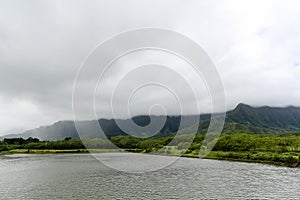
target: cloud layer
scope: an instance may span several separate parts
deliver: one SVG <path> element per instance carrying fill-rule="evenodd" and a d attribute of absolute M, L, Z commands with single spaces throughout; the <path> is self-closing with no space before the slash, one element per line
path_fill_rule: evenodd
<path fill-rule="evenodd" d="M 293 105 L 300 106 L 300 46 L 300 4 L 298 0 L 278 1 L 215 1 L 202 1 L 194 0 L 185 2 L 174 0 L 157 1 L 153 0 L 101 1 L 68 0 L 64 1 L 54 0 L 39 1 L 35 0 L 5 0 L 0 2 L 0 134 L 18 131 L 52 123 L 59 120 L 72 119 L 72 88 L 74 79 L 79 67 L 90 51 L 98 44 L 110 37 L 123 31 L 144 27 L 154 27 L 174 30 L 187 36 L 203 47 L 215 63 L 224 84 L 228 109 L 232 108 L 239 102 L 255 105 L 263 105 L 280 106 Z M 143 100 L 145 104 L 149 105 L 160 97 L 159 102 L 164 103 L 164 95 L 169 95 L 152 87 L 146 93 L 140 92 L 141 97 L 147 95 Z M 202 113 L 209 111 L 209 97 L 201 82 L 199 86 L 203 94 L 200 104 Z M 133 114 L 145 113 L 137 97 L 137 108 Z M 174 65 L 181 63 L 170 60 L 164 61 Z M 109 109 L 100 102 L 98 106 L 104 110 Z M 146 60 L 146 54 L 135 56 Z M 170 109 L 169 113 L 176 113 L 177 108 Z M 168 56 L 155 58 L 162 61 Z M 119 71 L 112 74 L 122 73 L 121 66 Z M 193 77 L 193 73 L 186 76 Z M 112 80 L 114 76 L 107 79 Z M 123 66 L 120 60 L 119 65 Z"/>

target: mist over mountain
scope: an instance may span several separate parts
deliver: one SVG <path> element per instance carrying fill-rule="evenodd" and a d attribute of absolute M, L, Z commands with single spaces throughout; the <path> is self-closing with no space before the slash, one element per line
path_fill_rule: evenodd
<path fill-rule="evenodd" d="M 239 132 L 245 132 L 259 134 L 278 134 L 286 132 L 293 132 L 300 131 L 300 107 L 294 107 L 292 106 L 283 108 L 266 106 L 262 107 L 254 107 L 244 104 L 239 104 L 235 109 L 226 113 L 226 118 L 223 133 L 229 134 Z M 147 116 L 146 115 L 133 117 L 132 119 L 103 119 L 87 121 L 82 121 L 78 122 L 81 134 L 80 137 L 85 138 L 108 137 L 127 134 L 117 125 L 120 123 L 124 125 L 129 125 L 133 121 L 139 126 L 147 126 L 151 121 L 151 119 L 155 121 L 163 121 L 165 118 L 165 122 L 156 137 L 161 137 L 174 134 L 178 131 L 181 120 L 181 116 Z M 68 137 L 75 138 L 79 138 L 77 130 L 73 121 L 60 121 L 51 125 L 29 130 L 19 134 L 14 134 L 3 136 L 3 138 L 21 137 L 24 138 L 33 137 L 38 138 L 41 140 L 59 140 Z M 210 120 L 210 114 L 206 114 L 204 115 L 200 115 L 200 122 L 198 126 L 198 132 L 204 134 L 206 133 Z M 140 136 L 147 136 L 148 132 L 141 133 L 133 129 L 132 131 L 133 135 Z M 191 123 L 196 120 L 199 116 L 194 116 L 186 116 Z M 191 124 L 181 127 L 187 130 L 192 126 L 197 126 L 197 124 Z M 105 134 L 99 132 L 99 123 L 104 133 Z"/>
<path fill-rule="evenodd" d="M 244 104 L 239 104 L 234 110 L 227 113 L 226 121 L 246 125 L 257 127 L 274 129 L 290 131 L 299 131 L 300 125 L 300 108 L 291 106 L 283 108 L 277 107 L 271 107 L 267 106 L 259 107 L 252 107 L 248 105 Z"/>

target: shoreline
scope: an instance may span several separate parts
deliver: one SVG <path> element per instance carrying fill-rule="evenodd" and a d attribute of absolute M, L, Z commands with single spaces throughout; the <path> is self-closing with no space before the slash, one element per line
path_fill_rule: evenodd
<path fill-rule="evenodd" d="M 239 152 L 211 151 L 207 156 L 201 159 L 219 160 L 235 162 L 257 163 L 278 166 L 296 168 L 300 167 L 300 162 L 295 160 L 286 160 L 285 162 L 281 161 L 276 161 L 269 159 L 263 158 L 265 159 L 249 159 L 245 158 L 245 155 L 249 156 L 249 154 L 257 156 L 261 152 L 257 153 L 245 152 Z M 0 155 L 23 154 L 64 154 L 73 153 L 77 154 L 100 153 L 114 153 L 127 151 L 133 153 L 137 153 L 129 149 L 123 150 L 117 149 L 115 150 L 109 149 L 64 149 L 66 150 L 55 149 L 14 149 L 12 150 L 0 152 Z M 195 154 L 183 154 L 179 157 L 192 158 L 199 158 L 199 156 Z M 290 159 L 292 158 L 280 153 L 278 159 Z M 175 156 L 180 156 L 177 154 L 168 154 L 170 155 L 155 153 L 152 155 Z M 227 155 L 236 155 L 243 156 L 243 158 L 234 158 Z M 269 155 L 267 154 L 273 155 L 271 154 L 275 154 L 271 152 L 263 152 L 264 154 Z M 143 154 L 145 152 L 137 152 Z"/>
<path fill-rule="evenodd" d="M 236 162 L 251 163 L 255 163 L 269 165 L 277 166 L 282 167 L 296 168 L 300 168 L 300 163 L 289 164 L 287 163 L 281 162 L 277 162 L 265 160 L 266 161 L 260 160 L 262 161 L 254 160 L 247 160 L 239 159 L 229 158 L 213 157 L 207 156 L 201 159 L 214 160 L 227 161 L 232 162 Z M 199 158 L 199 157 L 191 155 L 185 154 L 180 157 L 191 158 Z"/>
<path fill-rule="evenodd" d="M 120 150 L 102 149 L 90 149 L 92 150 L 84 149 L 29 149 L 12 149 L 14 150 L 4 151 L 0 152 L 0 155 L 4 155 L 19 154 L 53 154 L 72 153 L 100 153 L 117 152 L 121 152 Z"/>

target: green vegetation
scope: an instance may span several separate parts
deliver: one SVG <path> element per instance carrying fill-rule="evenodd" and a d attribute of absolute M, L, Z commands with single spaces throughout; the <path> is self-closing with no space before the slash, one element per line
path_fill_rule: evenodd
<path fill-rule="evenodd" d="M 130 136 L 117 136 L 110 138 L 111 142 L 121 149 L 115 148 L 109 141 L 100 138 L 79 140 L 77 139 L 66 138 L 58 141 L 40 141 L 34 138 L 29 138 L 25 140 L 21 138 L 4 139 L 0 144 L 0 150 L 2 154 L 7 153 L 83 153 L 90 152 L 85 148 L 92 149 L 92 152 L 104 152 L 125 151 L 144 153 L 160 154 L 165 155 L 180 155 L 188 157 L 198 157 L 201 145 L 206 146 L 210 145 L 208 141 L 204 141 L 204 135 L 200 134 L 195 136 L 187 134 L 174 137 L 170 136 L 162 138 L 138 138 Z M 235 134 L 223 134 L 217 142 L 213 150 L 205 158 L 217 159 L 252 162 L 259 162 L 290 166 L 299 166 L 300 160 L 300 133 L 289 133 L 278 135 L 261 135 L 245 133 L 239 133 Z"/>
<path fill-rule="evenodd" d="M 220 138 L 214 148 L 213 151 L 208 154 L 207 158 L 217 159 L 232 160 L 267 163 L 280 165 L 293 166 L 300 166 L 300 133 L 287 133 L 285 134 L 277 135 L 273 136 L 267 135 L 243 134 L 223 135 Z"/>

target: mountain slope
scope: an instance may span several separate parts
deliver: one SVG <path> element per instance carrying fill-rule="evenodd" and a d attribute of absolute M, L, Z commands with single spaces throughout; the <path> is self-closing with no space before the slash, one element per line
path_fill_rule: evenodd
<path fill-rule="evenodd" d="M 235 109 L 226 113 L 226 122 L 224 126 L 223 133 L 249 132 L 259 134 L 275 134 L 293 131 L 300 131 L 300 107 L 294 107 L 278 108 L 265 106 L 263 107 L 254 107 L 244 104 L 239 104 Z M 103 119 L 91 121 L 84 121 L 78 122 L 81 130 L 81 137 L 89 138 L 104 137 L 104 135 L 99 132 L 99 123 L 106 136 L 109 137 L 120 135 L 126 135 L 126 133 L 119 128 L 119 124 L 129 127 L 132 119 L 137 125 L 145 127 L 150 123 L 151 119 L 155 121 L 163 121 L 164 117 L 166 120 L 162 128 L 158 127 L 153 127 L 161 131 L 155 136 L 160 137 L 171 135 L 178 131 L 181 120 L 181 116 L 137 116 L 130 119 Z M 24 137 L 22 138 L 35 137 L 44 140 L 56 140 L 63 139 L 66 137 L 79 138 L 75 125 L 73 121 L 60 121 L 48 126 L 30 130 L 20 134 L 3 136 L 6 137 Z M 210 114 L 200 116 L 201 121 L 198 128 L 200 133 L 206 133 L 209 124 Z M 189 123 L 185 124 L 182 128 L 189 130 L 189 127 L 195 126 L 195 122 L 198 116 L 184 116 L 189 119 Z M 147 136 L 148 132 L 140 133 L 135 129 L 131 129 L 130 133 L 137 136 L 141 136 L 143 134 Z"/>
<path fill-rule="evenodd" d="M 259 127 L 268 128 L 287 130 L 291 131 L 295 131 L 299 130 L 300 126 L 300 107 L 292 107 L 292 106 L 284 108 L 270 107 L 267 106 L 254 108 L 248 105 L 243 104 L 239 104 L 234 110 L 227 113 L 226 122 L 233 122 L 248 125 Z"/>

